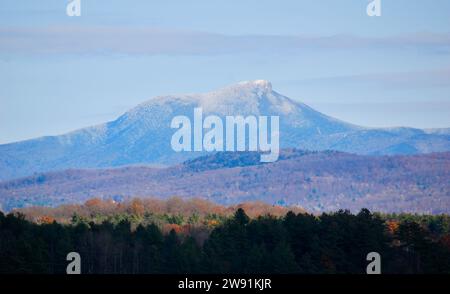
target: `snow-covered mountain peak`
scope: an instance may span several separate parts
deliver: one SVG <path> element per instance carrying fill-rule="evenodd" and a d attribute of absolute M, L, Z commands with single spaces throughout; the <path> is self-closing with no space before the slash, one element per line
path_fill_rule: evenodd
<path fill-rule="evenodd" d="M 151 109 L 160 108 L 177 108 L 183 105 L 190 106 L 201 107 L 205 112 L 222 114 L 226 115 L 249 114 L 261 115 L 261 106 L 271 106 L 287 110 L 292 109 L 294 105 L 289 105 L 290 100 L 287 98 L 278 94 L 272 90 L 272 85 L 269 81 L 263 80 L 255 80 L 253 81 L 245 81 L 223 87 L 214 91 L 203 93 L 176 95 L 159 96 L 151 99 L 139 105 L 128 112 L 128 117 L 135 117 L 136 114 L 145 112 L 148 113 Z"/>
<path fill-rule="evenodd" d="M 252 81 L 244 81 L 240 82 L 235 86 L 240 87 L 241 87 L 253 89 L 258 90 L 262 90 L 266 92 L 271 92 L 272 90 L 272 83 L 266 80 L 254 80 Z"/>
<path fill-rule="evenodd" d="M 192 118 L 195 107 L 202 107 L 204 116 L 214 114 L 223 117 L 228 115 L 235 116 L 279 116 L 280 126 L 280 148 L 298 148 L 308 150 L 335 150 L 363 154 L 411 154 L 450 151 L 450 129 L 430 130 L 423 130 L 407 128 L 381 129 L 359 127 L 325 115 L 300 102 L 289 98 L 273 90 L 271 83 L 265 80 L 253 80 L 227 86 L 207 93 L 160 96 L 149 100 L 128 111 L 115 120 L 96 126 L 86 128 L 60 136 L 39 138 L 22 142 L 0 145 L 0 180 L 28 175 L 33 173 L 60 169 L 110 167 L 134 164 L 173 164 L 199 155 L 191 152 L 177 153 L 169 146 L 174 131 L 171 127 L 171 120 L 176 116 L 182 115 Z"/>

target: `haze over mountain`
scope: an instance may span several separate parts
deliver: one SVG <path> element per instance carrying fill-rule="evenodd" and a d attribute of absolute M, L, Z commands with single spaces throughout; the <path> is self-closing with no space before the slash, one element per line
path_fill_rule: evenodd
<path fill-rule="evenodd" d="M 310 212 L 332 211 L 340 209 L 349 209 L 357 213 L 362 207 L 379 212 L 450 213 L 450 152 L 402 156 L 372 156 L 351 154 L 334 151 L 313 152 L 289 149 L 281 151 L 279 161 L 271 163 L 260 163 L 258 153 L 250 152 L 221 152 L 207 155 L 165 168 L 135 167 L 126 167 L 110 169 L 70 170 L 46 173 L 0 183 L 0 204 L 5 210 L 32 205 L 49 206 L 71 203 L 81 203 L 92 198 L 114 199 L 118 201 L 133 197 L 155 197 L 163 199 L 174 196 L 185 198 L 199 197 L 221 204 L 234 204 L 250 201 L 262 201 L 268 204 L 300 206 Z"/>
<path fill-rule="evenodd" d="M 30 175 L 37 172 L 44 172 L 74 168 L 103 168 L 130 165 L 161 165 L 174 164 L 205 154 L 198 152 L 185 152 L 177 153 L 172 150 L 170 143 L 174 130 L 169 127 L 173 116 L 184 115 L 192 118 L 194 107 L 202 107 L 204 115 L 215 114 L 220 116 L 233 115 L 280 115 L 280 148 L 292 147 L 308 150 L 335 150 L 367 155 L 400 154 L 413 154 L 450 151 L 450 129 L 442 129 L 424 130 L 412 128 L 397 128 L 381 129 L 361 127 L 335 119 L 318 112 L 304 104 L 293 100 L 274 91 L 270 82 L 261 80 L 235 84 L 209 93 L 199 94 L 160 96 L 138 105 L 115 120 L 99 125 L 78 130 L 64 135 L 44 137 L 15 143 L 0 145 L 0 181 Z"/>

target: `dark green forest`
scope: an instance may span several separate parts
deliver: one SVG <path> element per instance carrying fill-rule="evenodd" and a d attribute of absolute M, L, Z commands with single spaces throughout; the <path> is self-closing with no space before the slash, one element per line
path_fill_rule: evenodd
<path fill-rule="evenodd" d="M 289 212 L 280 218 L 268 215 L 250 219 L 243 209 L 238 209 L 235 214 L 214 228 L 202 243 L 191 236 L 172 230 L 165 235 L 156 224 L 140 224 L 135 227 L 126 219 L 116 223 L 105 221 L 101 223 L 87 222 L 75 222 L 71 224 L 60 224 L 56 222 L 39 224 L 26 220 L 24 216 L 16 213 L 5 215 L 0 212 L 0 273 L 65 273 L 67 264 L 66 257 L 67 253 L 74 251 L 81 255 L 82 273 L 128 273 L 306 273 L 318 274 L 339 273 L 365 273 L 367 264 L 366 255 L 374 251 L 381 254 L 382 273 L 403 273 L 412 274 L 435 273 L 450 273 L 450 239 L 448 218 L 419 217 L 380 216 L 363 209 L 357 215 L 344 211 L 316 216 L 310 214 Z"/>

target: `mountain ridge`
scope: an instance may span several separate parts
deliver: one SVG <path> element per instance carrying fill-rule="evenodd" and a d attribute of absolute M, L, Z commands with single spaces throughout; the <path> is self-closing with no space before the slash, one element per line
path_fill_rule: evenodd
<path fill-rule="evenodd" d="M 174 196 L 185 198 L 202 198 L 221 204 L 233 204 L 250 201 L 262 201 L 268 204 L 301 206 L 310 212 L 334 211 L 341 209 L 348 209 L 355 212 L 364 207 L 377 212 L 450 213 L 450 152 L 414 155 L 375 156 L 359 155 L 333 151 L 307 151 L 292 149 L 282 149 L 280 155 L 280 160 L 272 163 L 260 163 L 256 152 L 223 152 L 193 159 L 183 163 L 164 168 L 155 168 L 142 166 L 101 169 L 74 169 L 44 173 L 13 180 L 0 182 L 0 204 L 5 210 L 32 205 L 49 206 L 72 203 L 82 203 L 91 198 L 113 199 L 117 201 L 134 197 L 154 197 L 165 199 Z"/>
<path fill-rule="evenodd" d="M 450 151 L 450 129 L 441 129 L 425 130 L 410 128 L 370 128 L 354 125 L 331 117 L 316 111 L 305 104 L 293 100 L 274 91 L 270 82 L 261 80 L 243 82 L 206 93 L 194 94 L 157 96 L 136 106 L 114 120 L 106 123 L 73 131 L 63 135 L 42 137 L 19 142 L 0 145 L 0 180 L 12 179 L 37 173 L 70 168 L 102 168 L 141 164 L 154 164 L 171 165 L 206 154 L 201 152 L 188 152 L 176 153 L 171 149 L 170 140 L 174 130 L 170 128 L 170 120 L 177 115 L 184 115 L 191 118 L 193 108 L 202 107 L 205 114 L 228 115 L 280 115 L 280 148 L 297 148 L 311 150 L 334 150 L 362 154 L 380 155 L 387 154 L 414 154 Z"/>

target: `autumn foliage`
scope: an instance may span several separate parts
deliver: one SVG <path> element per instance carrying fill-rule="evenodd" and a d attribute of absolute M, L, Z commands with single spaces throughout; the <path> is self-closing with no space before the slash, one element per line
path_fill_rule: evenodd
<path fill-rule="evenodd" d="M 44 224 L 50 224 L 56 221 L 55 220 L 53 217 L 49 216 L 42 216 L 38 218 L 37 223 Z"/>
<path fill-rule="evenodd" d="M 207 200 L 196 198 L 184 200 L 179 197 L 173 197 L 166 200 L 151 198 L 134 198 L 121 202 L 117 202 L 110 199 L 103 200 L 99 198 L 93 198 L 80 205 L 62 205 L 54 208 L 46 207 L 30 207 L 16 210 L 13 212 L 24 214 L 27 219 L 40 223 L 42 217 L 50 217 L 60 223 L 71 223 L 74 215 L 88 221 L 101 222 L 105 220 L 119 217 L 123 217 L 132 215 L 137 222 L 143 220 L 147 217 L 163 216 L 160 222 L 173 223 L 180 225 L 186 224 L 197 225 L 203 224 L 210 227 L 218 225 L 224 219 L 232 215 L 236 209 L 243 208 L 250 217 L 254 218 L 265 215 L 280 216 L 286 214 L 289 210 L 298 213 L 306 212 L 300 207 L 284 207 L 275 205 L 271 205 L 261 202 L 249 202 L 236 205 L 225 206 L 216 204 Z"/>
<path fill-rule="evenodd" d="M 391 220 L 386 222 L 388 232 L 391 234 L 395 234 L 396 233 L 398 229 L 400 224 L 398 223 L 400 222 L 396 221 Z"/>

